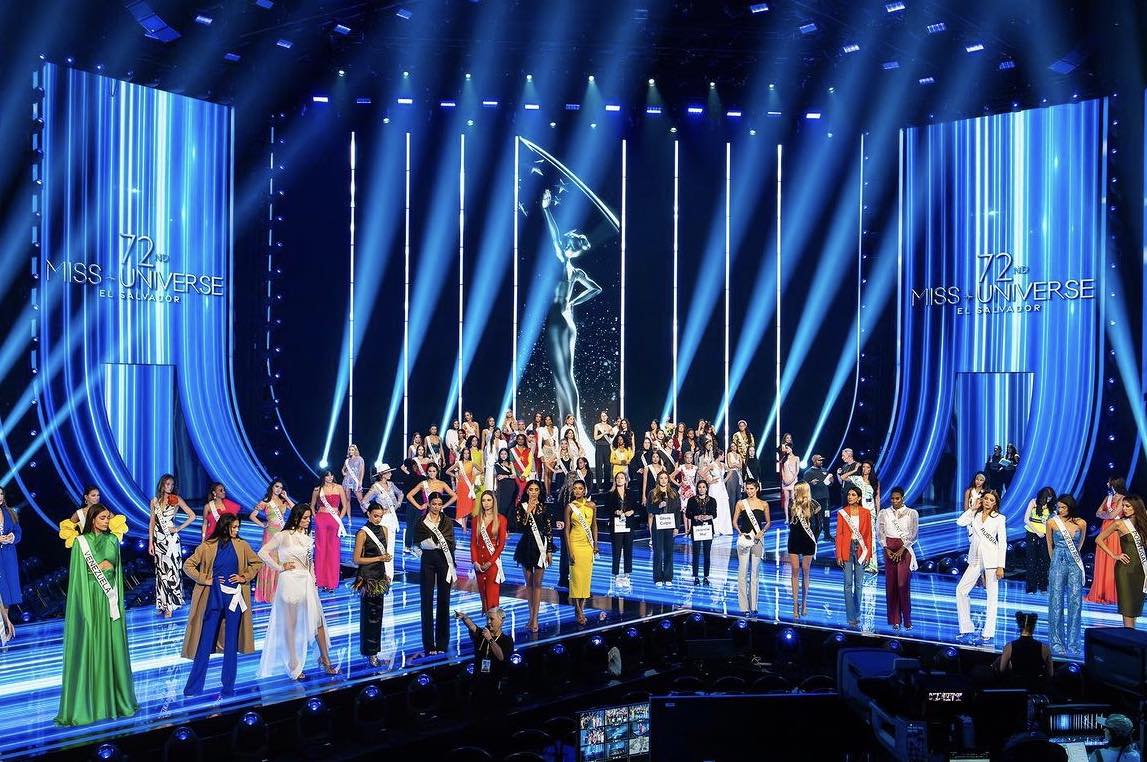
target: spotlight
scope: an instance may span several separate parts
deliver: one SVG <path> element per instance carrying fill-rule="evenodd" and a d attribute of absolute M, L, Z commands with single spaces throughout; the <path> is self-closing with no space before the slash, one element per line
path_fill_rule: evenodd
<path fill-rule="evenodd" d="M 756 129 L 750 129 L 749 133 L 751 137 L 752 136 L 755 136 L 757 133 Z"/>
<path fill-rule="evenodd" d="M 570 654 L 565 645 L 560 643 L 555 643 L 546 650 L 543 659 L 543 672 L 547 686 L 556 689 L 565 685 L 569 680 Z"/>
<path fill-rule="evenodd" d="M 710 81 L 709 84 L 709 89 L 715 89 L 716 85 L 715 81 Z"/>
<path fill-rule="evenodd" d="M 404 71 L 402 72 L 402 76 L 405 80 L 405 78 L 409 78 L 410 74 L 409 71 Z"/>
<path fill-rule="evenodd" d="M 857 52 L 861 49 L 860 48 L 859 44 L 855 43 L 850 43 L 843 46 L 842 53 L 849 54 Z"/>
<path fill-rule="evenodd" d="M 534 111 L 540 110 L 540 104 L 534 103 L 524 103 L 524 109 Z"/>
<path fill-rule="evenodd" d="M 473 78 L 472 77 L 471 73 L 467 72 L 465 75 L 465 79 L 468 81 L 469 81 Z"/>
<path fill-rule="evenodd" d="M 468 127 L 472 127 L 474 124 L 474 120 L 472 119 L 468 119 L 466 123 Z"/>
<path fill-rule="evenodd" d="M 262 759 L 266 754 L 268 738 L 267 728 L 262 718 L 257 712 L 250 711 L 243 714 L 232 730 L 231 739 L 231 753 L 233 757 L 240 759 Z"/>
<path fill-rule="evenodd" d="M 810 22 L 799 26 L 799 30 L 802 34 L 807 35 L 811 34 L 816 32 L 818 28 L 814 22 Z"/>
<path fill-rule="evenodd" d="M 384 695 L 377 684 L 371 683 L 364 687 L 356 696 L 354 710 L 354 721 L 357 730 L 372 733 L 378 733 L 383 727 L 385 704 Z"/>
<path fill-rule="evenodd" d="M 692 639 L 705 639 L 707 631 L 707 626 L 705 617 L 698 612 L 694 612 L 686 619 L 684 627 L 685 629 L 684 635 L 687 640 Z"/>
<path fill-rule="evenodd" d="M 338 76 L 341 78 L 346 76 L 346 71 L 343 69 L 339 69 L 337 72 Z"/>
<path fill-rule="evenodd" d="M 284 38 L 279 38 L 275 45 L 284 49 L 290 49 L 293 47 L 293 43 L 291 41 Z"/>
<path fill-rule="evenodd" d="M 644 657 L 644 641 L 637 627 L 630 626 L 623 631 L 620 642 L 619 648 L 622 658 L 622 668 L 632 673 L 639 671 L 643 663 Z"/>
<path fill-rule="evenodd" d="M 413 13 L 409 9 L 405 8 L 400 8 L 396 10 L 395 15 L 400 18 L 404 20 L 411 20 Z"/>
<path fill-rule="evenodd" d="M 903 650 L 903 646 L 901 641 L 897 639 L 892 639 L 887 641 L 885 646 L 887 650 L 891 651 L 895 653 L 901 653 Z"/>
<path fill-rule="evenodd" d="M 591 74 L 591 75 L 588 76 L 588 83 L 592 84 L 595 83 L 595 76 Z"/>
<path fill-rule="evenodd" d="M 979 52 L 984 50 L 984 44 L 976 42 L 965 46 L 966 53 L 970 53 Z"/>
<path fill-rule="evenodd" d="M 605 676 L 607 667 L 607 661 L 608 645 L 604 637 L 598 634 L 594 634 L 583 642 L 579 670 L 584 678 L 589 682 Z"/>
<path fill-rule="evenodd" d="M 932 655 L 930 660 L 932 668 L 941 671 L 955 670 L 959 665 L 959 652 L 957 648 L 953 646 L 944 646 L 936 650 Z"/>
<path fill-rule="evenodd" d="M 729 118 L 739 118 L 743 115 L 741 111 L 737 110 L 731 110 L 726 112 L 726 116 Z"/>
<path fill-rule="evenodd" d="M 296 717 L 296 729 L 298 740 L 306 747 L 315 747 L 324 745 L 328 743 L 332 725 L 331 714 L 322 698 L 316 696 L 307 699 L 297 712 Z"/>
<path fill-rule="evenodd" d="M 730 629 L 730 633 L 734 647 L 738 652 L 745 653 L 752 651 L 752 631 L 750 623 L 742 617 L 733 622 Z"/>
<path fill-rule="evenodd" d="M 431 715 L 437 710 L 439 703 L 439 691 L 432 677 L 426 673 L 418 673 L 407 686 L 406 703 L 408 711 L 416 715 L 425 716 Z"/>
<path fill-rule="evenodd" d="M 933 24 L 927 25 L 926 30 L 929 34 L 935 34 L 940 33 L 946 30 L 946 24 L 943 22 L 939 22 Z"/>
<path fill-rule="evenodd" d="M 99 746 L 95 753 L 95 758 L 99 760 L 109 761 L 109 762 L 123 759 L 123 755 L 119 748 L 114 743 L 104 743 Z"/>
<path fill-rule="evenodd" d="M 202 760 L 202 752 L 200 739 L 189 726 L 178 726 L 164 744 L 163 759 L 167 762 L 174 762 L 178 760 Z"/>
<path fill-rule="evenodd" d="M 526 81 L 528 82 L 532 82 L 533 78 L 532 74 L 527 74 L 526 77 Z"/>
<path fill-rule="evenodd" d="M 345 36 L 349 34 L 351 30 L 348 26 L 341 24 L 337 24 L 333 27 L 333 31 L 338 34 Z"/>
<path fill-rule="evenodd" d="M 556 128 L 556 122 L 550 122 L 549 124 L 550 128 Z"/>
<path fill-rule="evenodd" d="M 785 627 L 778 633 L 777 640 L 778 649 L 782 651 L 796 651 L 799 647 L 799 636 L 794 628 L 790 627 Z"/>
<path fill-rule="evenodd" d="M 620 112 L 621 108 L 619 104 L 606 104 L 605 109 L 608 112 Z"/>
<path fill-rule="evenodd" d="M 648 79 L 648 85 L 651 87 L 655 86 L 655 81 L 653 78 L 649 78 L 651 79 Z"/>
<path fill-rule="evenodd" d="M 703 107 L 699 106 L 688 106 L 687 109 L 687 113 L 691 115 L 699 115 L 704 113 Z"/>
<path fill-rule="evenodd" d="M 321 468 L 327 468 L 329 464 L 326 458 L 324 458 L 320 461 L 319 466 Z"/>
<path fill-rule="evenodd" d="M 769 11 L 769 7 L 767 3 L 754 3 L 749 6 L 749 9 L 752 14 L 757 14 Z"/>

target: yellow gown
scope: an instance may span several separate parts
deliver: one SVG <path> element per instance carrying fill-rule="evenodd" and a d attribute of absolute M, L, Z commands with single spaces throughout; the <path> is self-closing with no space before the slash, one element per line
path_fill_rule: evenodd
<path fill-rule="evenodd" d="M 573 599 L 586 599 L 590 597 L 592 570 L 594 557 L 591 542 L 578 517 L 584 520 L 585 526 L 590 528 L 591 536 L 595 515 L 595 508 L 584 498 L 571 502 L 570 507 L 571 521 L 569 527 L 569 551 L 571 555 L 569 597 Z"/>

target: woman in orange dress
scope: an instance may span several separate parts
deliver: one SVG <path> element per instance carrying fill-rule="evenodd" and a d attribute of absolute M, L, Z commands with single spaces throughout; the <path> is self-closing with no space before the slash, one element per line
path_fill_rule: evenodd
<path fill-rule="evenodd" d="M 468 447 L 463 447 L 460 451 L 460 458 L 446 471 L 450 475 L 456 476 L 454 492 L 456 496 L 455 521 L 459 526 L 466 528 L 471 515 L 475 512 L 477 494 L 480 488 L 481 470 L 473 463 L 472 450 Z"/>
<path fill-rule="evenodd" d="M 1096 549 L 1092 582 L 1089 592 L 1084 599 L 1089 602 L 1104 604 L 1117 604 L 1114 561 L 1111 556 Z M 1101 504 L 1096 514 L 1098 518 L 1102 519 L 1101 532 L 1122 515 L 1121 505 L 1126 491 L 1124 479 L 1119 477 L 1112 477 L 1108 482 L 1108 496 Z M 1119 533 L 1113 531 L 1104 541 L 1116 557 L 1121 553 L 1119 546 Z"/>

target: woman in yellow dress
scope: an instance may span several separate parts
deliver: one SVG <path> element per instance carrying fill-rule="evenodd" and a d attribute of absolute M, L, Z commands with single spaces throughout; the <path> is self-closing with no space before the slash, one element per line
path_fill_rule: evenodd
<path fill-rule="evenodd" d="M 587 487 L 584 480 L 579 479 L 572 485 L 572 498 L 565 511 L 565 542 L 569 552 L 570 571 L 569 597 L 574 606 L 577 622 L 583 626 L 587 621 L 584 612 L 585 601 L 590 597 L 592 575 L 594 560 L 598 552 L 597 531 L 595 516 L 596 505 L 587 496 Z"/>
<path fill-rule="evenodd" d="M 612 465 L 612 470 L 611 479 L 616 477 L 618 473 L 627 473 L 629 464 L 634 456 L 634 450 L 629 447 L 624 437 L 619 434 L 614 439 L 613 445 L 610 455 L 610 461 Z"/>

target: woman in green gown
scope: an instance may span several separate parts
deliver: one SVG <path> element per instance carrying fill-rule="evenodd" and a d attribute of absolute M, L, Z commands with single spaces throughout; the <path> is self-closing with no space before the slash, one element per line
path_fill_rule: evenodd
<path fill-rule="evenodd" d="M 108 508 L 101 503 L 89 508 L 83 532 L 79 534 L 73 521 L 61 522 L 60 534 L 71 551 L 63 646 L 63 669 L 60 705 L 56 723 L 67 726 L 86 725 L 100 720 L 131 716 L 137 711 L 138 705 L 134 691 L 127 640 L 119 543 L 126 531 L 126 522 L 123 516 L 113 516 Z"/>

